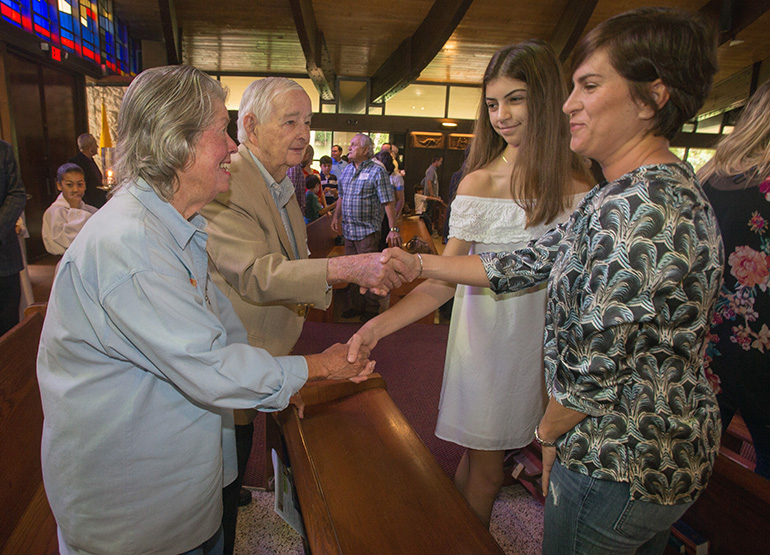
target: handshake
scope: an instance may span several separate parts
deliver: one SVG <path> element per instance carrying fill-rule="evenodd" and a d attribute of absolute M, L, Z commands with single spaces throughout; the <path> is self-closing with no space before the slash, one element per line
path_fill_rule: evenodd
<path fill-rule="evenodd" d="M 328 258 L 327 269 L 327 283 L 350 282 L 359 284 L 362 294 L 368 290 L 378 295 L 385 295 L 392 290 L 419 277 L 422 272 L 422 261 L 418 256 L 410 254 L 395 246 L 379 252 Z M 309 380 L 326 379 L 348 379 L 356 383 L 367 379 L 374 369 L 375 362 L 369 359 L 370 352 L 376 341 L 369 346 L 358 340 L 354 346 L 337 344 L 316 355 L 306 355 Z M 298 408 L 302 417 L 303 405 L 300 397 L 295 397 L 292 401 Z"/>
<path fill-rule="evenodd" d="M 422 272 L 422 263 L 419 257 L 408 253 L 397 247 L 385 249 L 382 253 L 369 253 L 332 258 L 328 259 L 327 274 L 327 283 L 350 282 L 358 284 L 361 288 L 361 293 L 368 291 L 383 296 L 387 294 L 392 290 L 419 277 Z"/>

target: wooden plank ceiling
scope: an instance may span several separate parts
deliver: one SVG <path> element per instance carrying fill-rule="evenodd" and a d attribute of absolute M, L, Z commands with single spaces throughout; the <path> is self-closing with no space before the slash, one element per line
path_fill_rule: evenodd
<path fill-rule="evenodd" d="M 139 39 L 165 41 L 169 60 L 190 64 L 210 72 L 233 73 L 266 73 L 310 76 L 325 99 L 333 98 L 336 77 L 370 78 L 373 101 L 382 101 L 415 80 L 462 84 L 479 84 L 489 58 L 501 46 L 530 38 L 548 39 L 565 60 L 579 37 L 605 19 L 629 9 L 649 4 L 649 0 L 430 0 L 390 0 L 384 3 L 358 0 L 229 0 L 221 2 L 202 2 L 198 0 L 115 0 L 115 11 Z M 720 71 L 714 83 L 729 83 L 730 78 L 750 70 L 754 64 L 770 58 L 770 0 L 670 0 L 664 4 L 693 12 L 702 11 L 721 21 L 722 41 L 719 51 Z"/>

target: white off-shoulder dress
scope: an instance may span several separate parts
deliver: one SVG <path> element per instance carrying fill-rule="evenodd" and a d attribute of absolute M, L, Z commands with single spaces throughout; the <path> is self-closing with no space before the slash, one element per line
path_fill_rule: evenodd
<path fill-rule="evenodd" d="M 545 314 L 545 285 L 517 293 L 497 295 L 487 288 L 458 285 L 454 300 L 436 433 L 439 438 L 476 450 L 503 450 L 524 447 L 532 441 L 534 429 L 541 418 L 547 402 L 543 371 L 543 341 Z M 459 195 L 453 200 L 449 235 L 471 243 L 470 254 L 516 250 L 568 218 L 572 210 L 565 211 L 552 223 L 525 228 L 526 218 L 524 210 L 512 200 Z M 584 194 L 571 197 L 571 207 L 575 207 Z"/>

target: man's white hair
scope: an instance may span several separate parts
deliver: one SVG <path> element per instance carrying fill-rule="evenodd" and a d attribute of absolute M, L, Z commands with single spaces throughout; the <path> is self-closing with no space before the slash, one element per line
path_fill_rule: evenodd
<path fill-rule="evenodd" d="M 302 87 L 293 80 L 281 77 L 270 77 L 256 80 L 249 84 L 242 97 L 239 108 L 237 125 L 239 142 L 244 144 L 248 139 L 248 135 L 253 129 L 245 129 L 244 120 L 247 115 L 253 114 L 256 124 L 263 124 L 270 118 L 270 113 L 273 108 L 273 100 L 279 95 L 294 90 L 305 91 Z"/>
<path fill-rule="evenodd" d="M 374 143 L 370 136 L 362 133 L 358 133 L 354 138 L 357 138 L 360 146 L 365 148 L 368 147 L 367 153 L 366 155 L 367 159 L 371 159 L 374 155 Z"/>

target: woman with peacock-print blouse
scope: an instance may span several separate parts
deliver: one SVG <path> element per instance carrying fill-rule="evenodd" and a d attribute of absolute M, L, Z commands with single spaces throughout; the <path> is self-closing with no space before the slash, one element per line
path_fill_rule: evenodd
<path fill-rule="evenodd" d="M 395 257 L 407 265 L 409 275 L 493 288 L 496 293 L 517 291 L 547 281 L 546 331 L 544 341 L 545 379 L 550 398 L 533 438 L 542 445 L 543 489 L 545 500 L 543 554 L 663 553 L 673 523 L 680 518 L 706 486 L 718 449 L 721 429 L 717 400 L 703 370 L 703 357 L 713 310 L 721 283 L 724 253 L 714 213 L 691 167 L 671 154 L 669 143 L 685 121 L 692 117 L 707 97 L 716 68 L 716 40 L 708 26 L 688 13 L 666 8 L 643 8 L 620 14 L 598 25 L 581 40 L 573 54 L 572 92 L 562 108 L 570 120 L 571 150 L 600 164 L 606 181 L 589 192 L 569 220 L 515 252 L 462 257 L 411 255 L 390 248 L 382 258 Z"/>
<path fill-rule="evenodd" d="M 565 468 L 596 478 L 630 483 L 630 497 L 668 506 L 693 501 L 705 486 L 720 442 L 719 410 L 702 368 L 710 314 L 721 281 L 722 249 L 714 215 L 689 165 L 682 162 L 643 166 L 591 191 L 566 223 L 554 229 L 524 249 L 505 254 L 487 253 L 480 255 L 493 292 L 521 290 L 548 280 L 544 352 L 546 379 L 551 397 L 562 406 L 589 415 L 557 440 L 560 462 Z"/>

